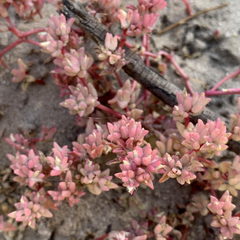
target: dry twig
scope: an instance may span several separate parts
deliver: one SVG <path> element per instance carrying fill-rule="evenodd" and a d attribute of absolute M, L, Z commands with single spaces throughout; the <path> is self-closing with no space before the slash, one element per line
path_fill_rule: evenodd
<path fill-rule="evenodd" d="M 191 20 L 205 13 L 212 11 L 228 6 L 228 3 L 223 3 L 225 4 L 222 4 L 218 6 L 207 9 L 202 10 L 181 20 L 169 26 L 162 30 L 156 30 L 158 29 L 153 30 L 153 33 L 157 35 L 162 35 L 166 33 L 174 28 L 183 24 L 184 24 L 190 20 Z"/>
<path fill-rule="evenodd" d="M 176 95 L 176 91 L 182 91 L 174 85 L 159 74 L 146 66 L 143 62 L 140 56 L 130 50 L 128 47 L 124 46 L 125 52 L 125 59 L 129 62 L 122 69 L 131 77 L 140 83 L 153 94 L 167 104 L 172 107 L 177 104 Z M 105 37 L 107 32 L 107 28 L 96 20 L 93 16 L 89 15 L 81 4 L 74 2 L 70 0 L 63 0 L 64 7 L 61 11 L 67 18 L 74 17 L 75 19 L 75 23 L 81 27 L 85 32 L 89 34 L 95 42 L 99 45 L 104 45 Z M 202 119 L 205 123 L 208 119 L 212 120 L 216 120 L 220 115 L 213 113 L 210 109 L 206 108 L 200 116 L 194 117 L 190 120 L 195 123 L 199 120 L 197 119 Z M 240 153 L 240 144 L 231 140 L 229 142 L 229 148 L 236 153 Z M 220 118 L 228 125 L 228 120 L 222 117 Z"/>

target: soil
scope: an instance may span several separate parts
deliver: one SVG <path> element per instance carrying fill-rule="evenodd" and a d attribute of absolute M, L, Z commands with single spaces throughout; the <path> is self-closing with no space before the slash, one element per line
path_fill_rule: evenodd
<path fill-rule="evenodd" d="M 3 114 L 0 119 L 0 132 L 3 131 L 0 141 L 0 176 L 4 175 L 9 162 L 6 156 L 7 153 L 15 154 L 12 148 L 3 140 L 12 133 L 20 133 L 27 132 L 35 136 L 39 135 L 42 125 L 49 127 L 55 126 L 57 130 L 52 141 L 36 146 L 46 155 L 51 152 L 53 140 L 61 146 L 67 145 L 71 148 L 71 142 L 75 140 L 82 129 L 75 124 L 75 117 L 70 115 L 68 110 L 58 104 L 64 100 L 60 96 L 60 91 L 53 81 L 50 72 L 53 68 L 52 62 L 44 63 L 49 58 L 48 54 L 41 52 L 39 48 L 29 44 L 21 44 L 5 55 L 4 59 L 10 68 L 6 69 L 0 66 L 0 109 Z M 172 50 L 176 61 L 190 77 L 191 83 L 195 91 L 200 92 L 210 88 L 226 75 L 237 70 L 240 64 L 240 5 L 238 0 L 231 0 L 227 7 L 211 12 L 202 15 L 176 28 L 161 36 L 154 35 L 151 37 L 152 51 L 156 52 L 163 49 Z M 128 227 L 132 218 L 138 219 L 137 213 L 118 204 L 119 198 L 127 191 L 121 187 L 119 189 L 102 193 L 99 197 L 89 193 L 82 197 L 78 205 L 71 208 L 67 203 L 60 206 L 58 211 L 54 211 L 54 218 L 41 220 L 37 229 L 25 228 L 20 227 L 14 236 L 0 235 L 0 239 L 35 240 L 90 240 L 104 235 L 109 227 L 113 230 L 122 230 Z M 178 212 L 177 204 L 189 204 L 191 187 L 181 186 L 174 180 L 170 180 L 162 184 L 154 181 L 155 191 L 148 188 L 139 188 L 137 192 L 141 200 L 146 204 L 147 210 L 156 205 L 167 214 Z M 17 58 L 22 58 L 24 62 L 31 62 L 30 74 L 45 82 L 44 86 L 35 83 L 30 85 L 25 93 L 21 90 L 21 84 L 11 82 L 11 69 L 17 68 Z M 187 240 L 216 240 L 216 230 L 210 227 L 211 217 L 197 216 L 189 229 Z M 167 0 L 168 7 L 162 12 L 156 27 L 161 29 L 186 17 L 187 15 L 185 6 L 181 0 Z M 23 190 L 13 183 L 11 176 L 0 188 L 0 214 L 14 209 L 12 203 L 19 200 Z M 50 15 L 57 15 L 56 11 L 50 4 L 46 4 L 43 11 L 43 18 L 33 22 L 29 22 L 19 19 L 12 10 L 10 16 L 20 31 L 24 31 L 40 27 L 47 26 L 47 20 Z M 237 96 L 214 97 L 210 107 L 222 115 L 227 117 L 236 110 Z M 225 2 L 221 0 L 190 0 L 191 5 L 194 13 L 200 10 L 212 7 Z M 172 66 L 169 65 L 165 78 L 183 88 L 183 82 Z M 0 51 L 14 41 L 15 37 L 9 33 L 0 33 Z M 240 88 L 240 76 L 225 83 L 222 88 Z M 239 211 L 240 208 L 240 198 L 233 199 Z M 225 153 L 222 159 L 233 155 L 229 153 Z M 215 39 L 215 32 L 219 30 L 219 36 Z M 8 188 L 15 189 L 8 192 Z M 233 239 L 240 239 L 238 236 Z"/>

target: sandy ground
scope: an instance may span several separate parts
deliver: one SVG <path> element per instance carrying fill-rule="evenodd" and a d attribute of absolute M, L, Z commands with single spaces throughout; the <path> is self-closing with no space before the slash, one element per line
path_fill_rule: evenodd
<path fill-rule="evenodd" d="M 9 70 L 0 66 L 0 108 L 4 113 L 0 120 L 0 131 L 5 131 L 0 140 L 0 165 L 2 169 L 9 164 L 5 153 L 13 153 L 12 149 L 3 139 L 13 133 L 19 133 L 26 130 L 36 135 L 40 132 L 42 124 L 48 127 L 55 126 L 58 130 L 53 139 L 61 146 L 66 145 L 71 146 L 71 141 L 75 140 L 81 129 L 75 126 L 75 118 L 69 114 L 67 110 L 58 105 L 62 101 L 58 88 L 54 83 L 49 72 L 53 67 L 52 63 L 43 64 L 48 55 L 39 51 L 39 49 L 28 44 L 21 44 L 3 57 L 9 66 Z M 151 39 L 152 45 L 152 50 L 156 52 L 167 48 L 174 51 L 176 61 L 190 77 L 194 90 L 200 92 L 212 86 L 228 74 L 238 69 L 240 62 L 240 5 L 238 0 L 229 0 L 229 6 L 203 15 L 161 36 L 153 35 Z M 71 209 L 66 203 L 59 207 L 59 211 L 54 213 L 54 218 L 47 220 L 42 219 L 36 232 L 29 228 L 18 232 L 15 239 L 34 240 L 61 240 L 88 240 L 103 236 L 109 225 L 114 230 L 121 230 L 129 225 L 131 218 L 136 217 L 134 212 L 120 206 L 117 202 L 120 196 L 125 193 L 125 189 L 120 189 L 96 196 L 88 193 L 81 199 L 79 204 Z M 149 206 L 159 206 L 161 210 L 167 213 L 177 212 L 176 203 L 185 204 L 189 202 L 190 187 L 178 185 L 175 180 L 170 180 L 163 184 L 155 183 L 155 191 L 139 188 L 138 193 L 141 199 Z M 26 93 L 22 91 L 20 84 L 12 83 L 10 69 L 18 67 L 16 60 L 21 57 L 24 61 L 32 63 L 30 74 L 45 81 L 45 86 L 34 84 L 30 85 Z M 168 0 L 168 8 L 163 10 L 156 28 L 163 28 L 186 17 L 185 5 L 179 0 Z M 189 231 L 187 240 L 214 240 L 214 232 L 211 228 L 207 231 L 211 218 L 196 217 Z M 21 20 L 12 13 L 12 19 L 21 31 L 47 25 L 47 16 L 57 14 L 52 6 L 47 3 L 43 12 L 44 17 L 36 22 L 30 23 Z M 224 96 L 214 98 L 210 107 L 226 117 L 236 107 L 237 97 Z M 221 4 L 226 1 L 218 0 L 190 0 L 194 12 Z M 5 203 L 11 209 L 11 199 L 18 200 L 22 191 L 17 188 L 15 192 L 7 196 L 3 190 L 0 191 L 0 215 Z M 169 67 L 165 77 L 179 86 L 183 86 L 182 81 L 173 68 Z M 0 51 L 15 39 L 10 33 L 0 33 Z M 239 77 L 224 84 L 222 88 L 240 87 Z M 52 142 L 38 146 L 47 155 L 51 150 Z M 219 39 L 214 39 L 214 34 L 217 29 L 220 33 Z M 235 199 L 238 204 L 238 211 L 240 207 L 239 201 Z M 131 2 L 123 0 L 124 4 Z M 0 235 L 0 239 L 4 239 L 3 235 Z"/>

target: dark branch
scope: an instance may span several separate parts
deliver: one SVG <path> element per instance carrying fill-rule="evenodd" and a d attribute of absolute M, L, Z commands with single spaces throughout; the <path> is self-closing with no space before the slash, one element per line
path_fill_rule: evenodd
<path fill-rule="evenodd" d="M 131 77 L 140 83 L 153 94 L 167 104 L 172 107 L 177 104 L 176 96 L 176 92 L 181 90 L 158 73 L 147 67 L 143 62 L 140 56 L 130 50 L 128 47 L 124 46 L 125 52 L 125 59 L 129 62 L 122 69 Z M 105 37 L 107 32 L 107 28 L 96 20 L 93 16 L 89 15 L 83 6 L 75 1 L 67 0 L 63 0 L 63 4 L 64 6 L 61 11 L 67 18 L 74 17 L 75 19 L 75 23 L 82 28 L 86 33 L 90 34 L 91 38 L 99 45 L 104 45 Z M 207 123 L 207 119 L 213 120 L 217 120 L 220 115 L 213 113 L 210 109 L 206 108 L 200 116 L 192 117 L 191 121 L 195 123 L 200 119 Z M 233 141 L 229 141 L 229 148 L 236 153 L 240 153 L 240 144 Z M 222 117 L 220 118 L 228 125 L 228 120 Z"/>

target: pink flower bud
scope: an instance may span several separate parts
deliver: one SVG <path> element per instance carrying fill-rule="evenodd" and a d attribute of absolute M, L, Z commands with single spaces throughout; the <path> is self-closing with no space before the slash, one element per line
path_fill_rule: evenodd
<path fill-rule="evenodd" d="M 130 25 L 133 17 L 133 13 L 132 11 L 128 9 L 128 12 L 127 13 L 122 10 L 119 10 L 118 13 L 118 17 L 121 23 L 121 28 L 123 29 L 127 29 Z"/>
<path fill-rule="evenodd" d="M 114 37 L 113 38 L 112 34 L 108 33 L 106 34 L 105 43 L 105 47 L 110 50 L 113 51 L 115 51 L 117 47 L 118 43 L 117 37 L 116 36 Z"/>

